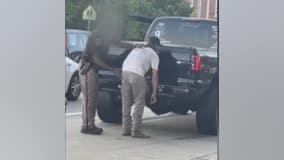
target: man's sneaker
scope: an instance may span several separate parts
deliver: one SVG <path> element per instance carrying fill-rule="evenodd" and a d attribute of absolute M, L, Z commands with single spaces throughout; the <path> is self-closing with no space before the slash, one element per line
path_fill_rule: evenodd
<path fill-rule="evenodd" d="M 150 136 L 146 134 L 141 131 L 134 131 L 131 136 L 134 138 L 150 138 Z"/>
<path fill-rule="evenodd" d="M 103 131 L 103 129 L 101 128 L 99 128 L 95 126 L 94 127 L 86 129 L 87 128 L 81 129 L 81 133 L 86 134 L 101 135 Z"/>
<path fill-rule="evenodd" d="M 131 136 L 131 131 L 126 131 L 124 132 L 123 130 L 122 135 L 123 136 Z"/>

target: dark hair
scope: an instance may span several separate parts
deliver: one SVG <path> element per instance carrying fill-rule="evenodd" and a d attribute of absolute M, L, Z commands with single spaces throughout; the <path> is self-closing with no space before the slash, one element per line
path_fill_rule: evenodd
<path fill-rule="evenodd" d="M 152 46 L 159 45 L 160 45 L 160 39 L 154 36 L 152 36 L 149 38 L 148 45 Z"/>

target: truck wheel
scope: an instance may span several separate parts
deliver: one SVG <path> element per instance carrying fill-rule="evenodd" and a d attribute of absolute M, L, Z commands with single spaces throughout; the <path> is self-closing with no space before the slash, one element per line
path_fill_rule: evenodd
<path fill-rule="evenodd" d="M 121 103 L 116 103 L 115 104 L 114 99 L 109 93 L 105 92 L 99 92 L 98 95 L 98 99 L 97 112 L 100 119 L 105 122 L 114 123 L 121 123 L 122 119 L 122 114 Z"/>
<path fill-rule="evenodd" d="M 207 103 L 203 103 L 197 111 L 196 118 L 197 127 L 199 132 L 199 133 L 204 134 L 217 135 L 218 129 L 218 119 L 219 115 L 218 96 L 218 87 L 213 87 L 212 90 L 209 91 L 205 97 L 205 102 Z"/>

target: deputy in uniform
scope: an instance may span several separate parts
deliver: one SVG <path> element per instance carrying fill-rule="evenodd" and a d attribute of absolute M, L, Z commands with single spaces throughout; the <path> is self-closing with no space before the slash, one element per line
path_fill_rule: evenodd
<path fill-rule="evenodd" d="M 102 128 L 98 128 L 95 124 L 96 107 L 97 103 L 98 81 L 98 77 L 97 73 L 100 68 L 110 70 L 118 77 L 120 76 L 119 70 L 114 69 L 110 66 L 105 63 L 105 62 L 109 48 L 109 44 L 108 40 L 104 37 L 103 32 L 99 30 L 91 33 L 88 39 L 84 53 L 82 58 L 79 63 L 79 67 L 80 67 L 79 71 L 81 87 L 83 95 L 83 103 L 82 116 L 83 122 L 81 128 L 81 133 L 85 134 L 89 134 L 98 135 L 102 134 L 103 130 Z"/>

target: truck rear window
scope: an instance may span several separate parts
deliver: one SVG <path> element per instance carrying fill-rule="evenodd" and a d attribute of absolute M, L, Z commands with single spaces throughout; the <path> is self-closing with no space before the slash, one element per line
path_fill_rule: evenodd
<path fill-rule="evenodd" d="M 215 44 L 216 46 L 217 40 L 218 30 L 217 26 L 217 22 L 212 21 L 200 20 L 185 20 L 179 19 L 181 20 L 171 19 L 162 19 L 154 22 L 145 38 L 147 40 L 150 36 L 154 36 L 159 37 L 162 43 L 180 44 L 187 45 L 204 48 L 209 48 L 214 47 Z"/>

